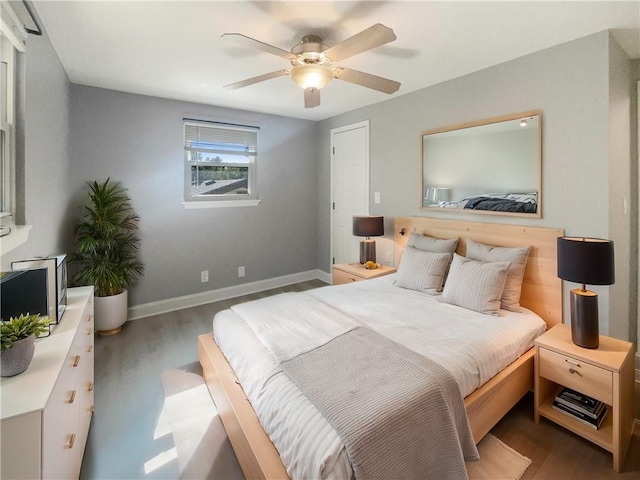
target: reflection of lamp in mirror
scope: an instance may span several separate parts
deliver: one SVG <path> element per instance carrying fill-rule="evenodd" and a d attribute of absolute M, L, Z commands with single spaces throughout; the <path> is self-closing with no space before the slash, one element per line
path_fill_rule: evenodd
<path fill-rule="evenodd" d="M 370 237 L 375 236 L 380 236 L 384 235 L 384 224 L 382 216 L 353 216 L 353 236 L 367 237 L 360 242 L 360 263 L 363 264 L 370 260 L 376 263 L 376 251 L 375 240 L 371 240 Z"/>
<path fill-rule="evenodd" d="M 610 285 L 615 282 L 614 265 L 614 248 L 613 241 L 593 238 L 569 237 L 559 237 L 557 241 L 558 267 L 558 277 L 564 280 L 582 284 L 582 289 L 571 289 L 570 300 L 572 342 L 582 347 L 594 349 L 599 347 L 598 316 L 598 302 L 596 293 L 586 289 L 586 284 L 595 285 Z"/>
<path fill-rule="evenodd" d="M 442 203 L 450 201 L 450 188 L 434 187 L 428 187 L 425 194 L 424 203 L 427 205 L 438 205 Z"/>

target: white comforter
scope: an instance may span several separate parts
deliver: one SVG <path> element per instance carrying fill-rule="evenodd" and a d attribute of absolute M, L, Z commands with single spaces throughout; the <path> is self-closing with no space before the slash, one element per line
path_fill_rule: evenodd
<path fill-rule="evenodd" d="M 369 281 L 318 289 L 299 294 L 285 294 L 239 305 L 217 314 L 213 323 L 215 339 L 234 370 L 264 427 L 278 450 L 290 476 L 294 478 L 351 478 L 351 471 L 342 442 L 333 428 L 281 370 L 278 362 L 308 350 L 359 324 L 365 325 L 419 353 L 436 361 L 449 370 L 457 381 L 464 397 L 475 390 L 532 346 L 533 340 L 545 330 L 545 323 L 536 315 L 526 310 L 522 314 L 503 311 L 500 317 L 489 316 L 440 302 L 426 294 L 393 286 L 393 274 Z M 283 330 L 282 341 L 265 346 L 259 339 L 262 329 Z M 321 323 L 326 327 L 320 336 L 309 336 L 304 325 Z"/>

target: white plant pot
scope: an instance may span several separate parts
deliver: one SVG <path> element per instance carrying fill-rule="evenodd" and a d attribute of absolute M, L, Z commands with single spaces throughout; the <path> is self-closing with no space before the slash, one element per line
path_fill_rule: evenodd
<path fill-rule="evenodd" d="M 119 333 L 127 319 L 128 293 L 125 289 L 123 293 L 116 295 L 104 297 L 94 297 L 94 313 L 95 328 L 101 335 L 111 335 Z"/>

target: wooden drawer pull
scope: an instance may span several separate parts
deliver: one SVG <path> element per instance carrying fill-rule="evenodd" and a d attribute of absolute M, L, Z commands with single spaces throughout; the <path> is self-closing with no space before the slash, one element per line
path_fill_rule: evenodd
<path fill-rule="evenodd" d="M 91 345 L 87 347 L 87 351 L 88 353 L 92 352 L 93 348 L 93 345 Z"/>
<path fill-rule="evenodd" d="M 92 382 L 90 382 L 88 387 L 88 391 L 90 392 L 93 391 L 94 387 L 94 383 Z"/>
<path fill-rule="evenodd" d="M 72 404 L 74 402 L 76 394 L 76 390 L 72 390 L 71 394 L 67 402 L 67 403 Z"/>
<path fill-rule="evenodd" d="M 579 362 L 568 359 L 565 358 L 565 362 L 576 366 L 579 367 L 581 366 Z"/>
<path fill-rule="evenodd" d="M 71 434 L 68 442 L 65 446 L 66 448 L 71 449 L 73 448 L 75 441 L 76 436 L 75 434 Z"/>
<path fill-rule="evenodd" d="M 74 358 L 73 365 L 73 367 L 77 367 L 78 365 L 80 360 L 80 356 L 78 355 L 77 354 Z"/>

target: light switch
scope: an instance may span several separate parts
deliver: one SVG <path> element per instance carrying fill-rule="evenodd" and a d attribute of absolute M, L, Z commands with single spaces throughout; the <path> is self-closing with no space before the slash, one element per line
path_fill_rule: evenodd
<path fill-rule="evenodd" d="M 375 192 L 374 195 L 374 203 L 376 204 L 380 204 L 381 202 L 380 192 Z"/>

